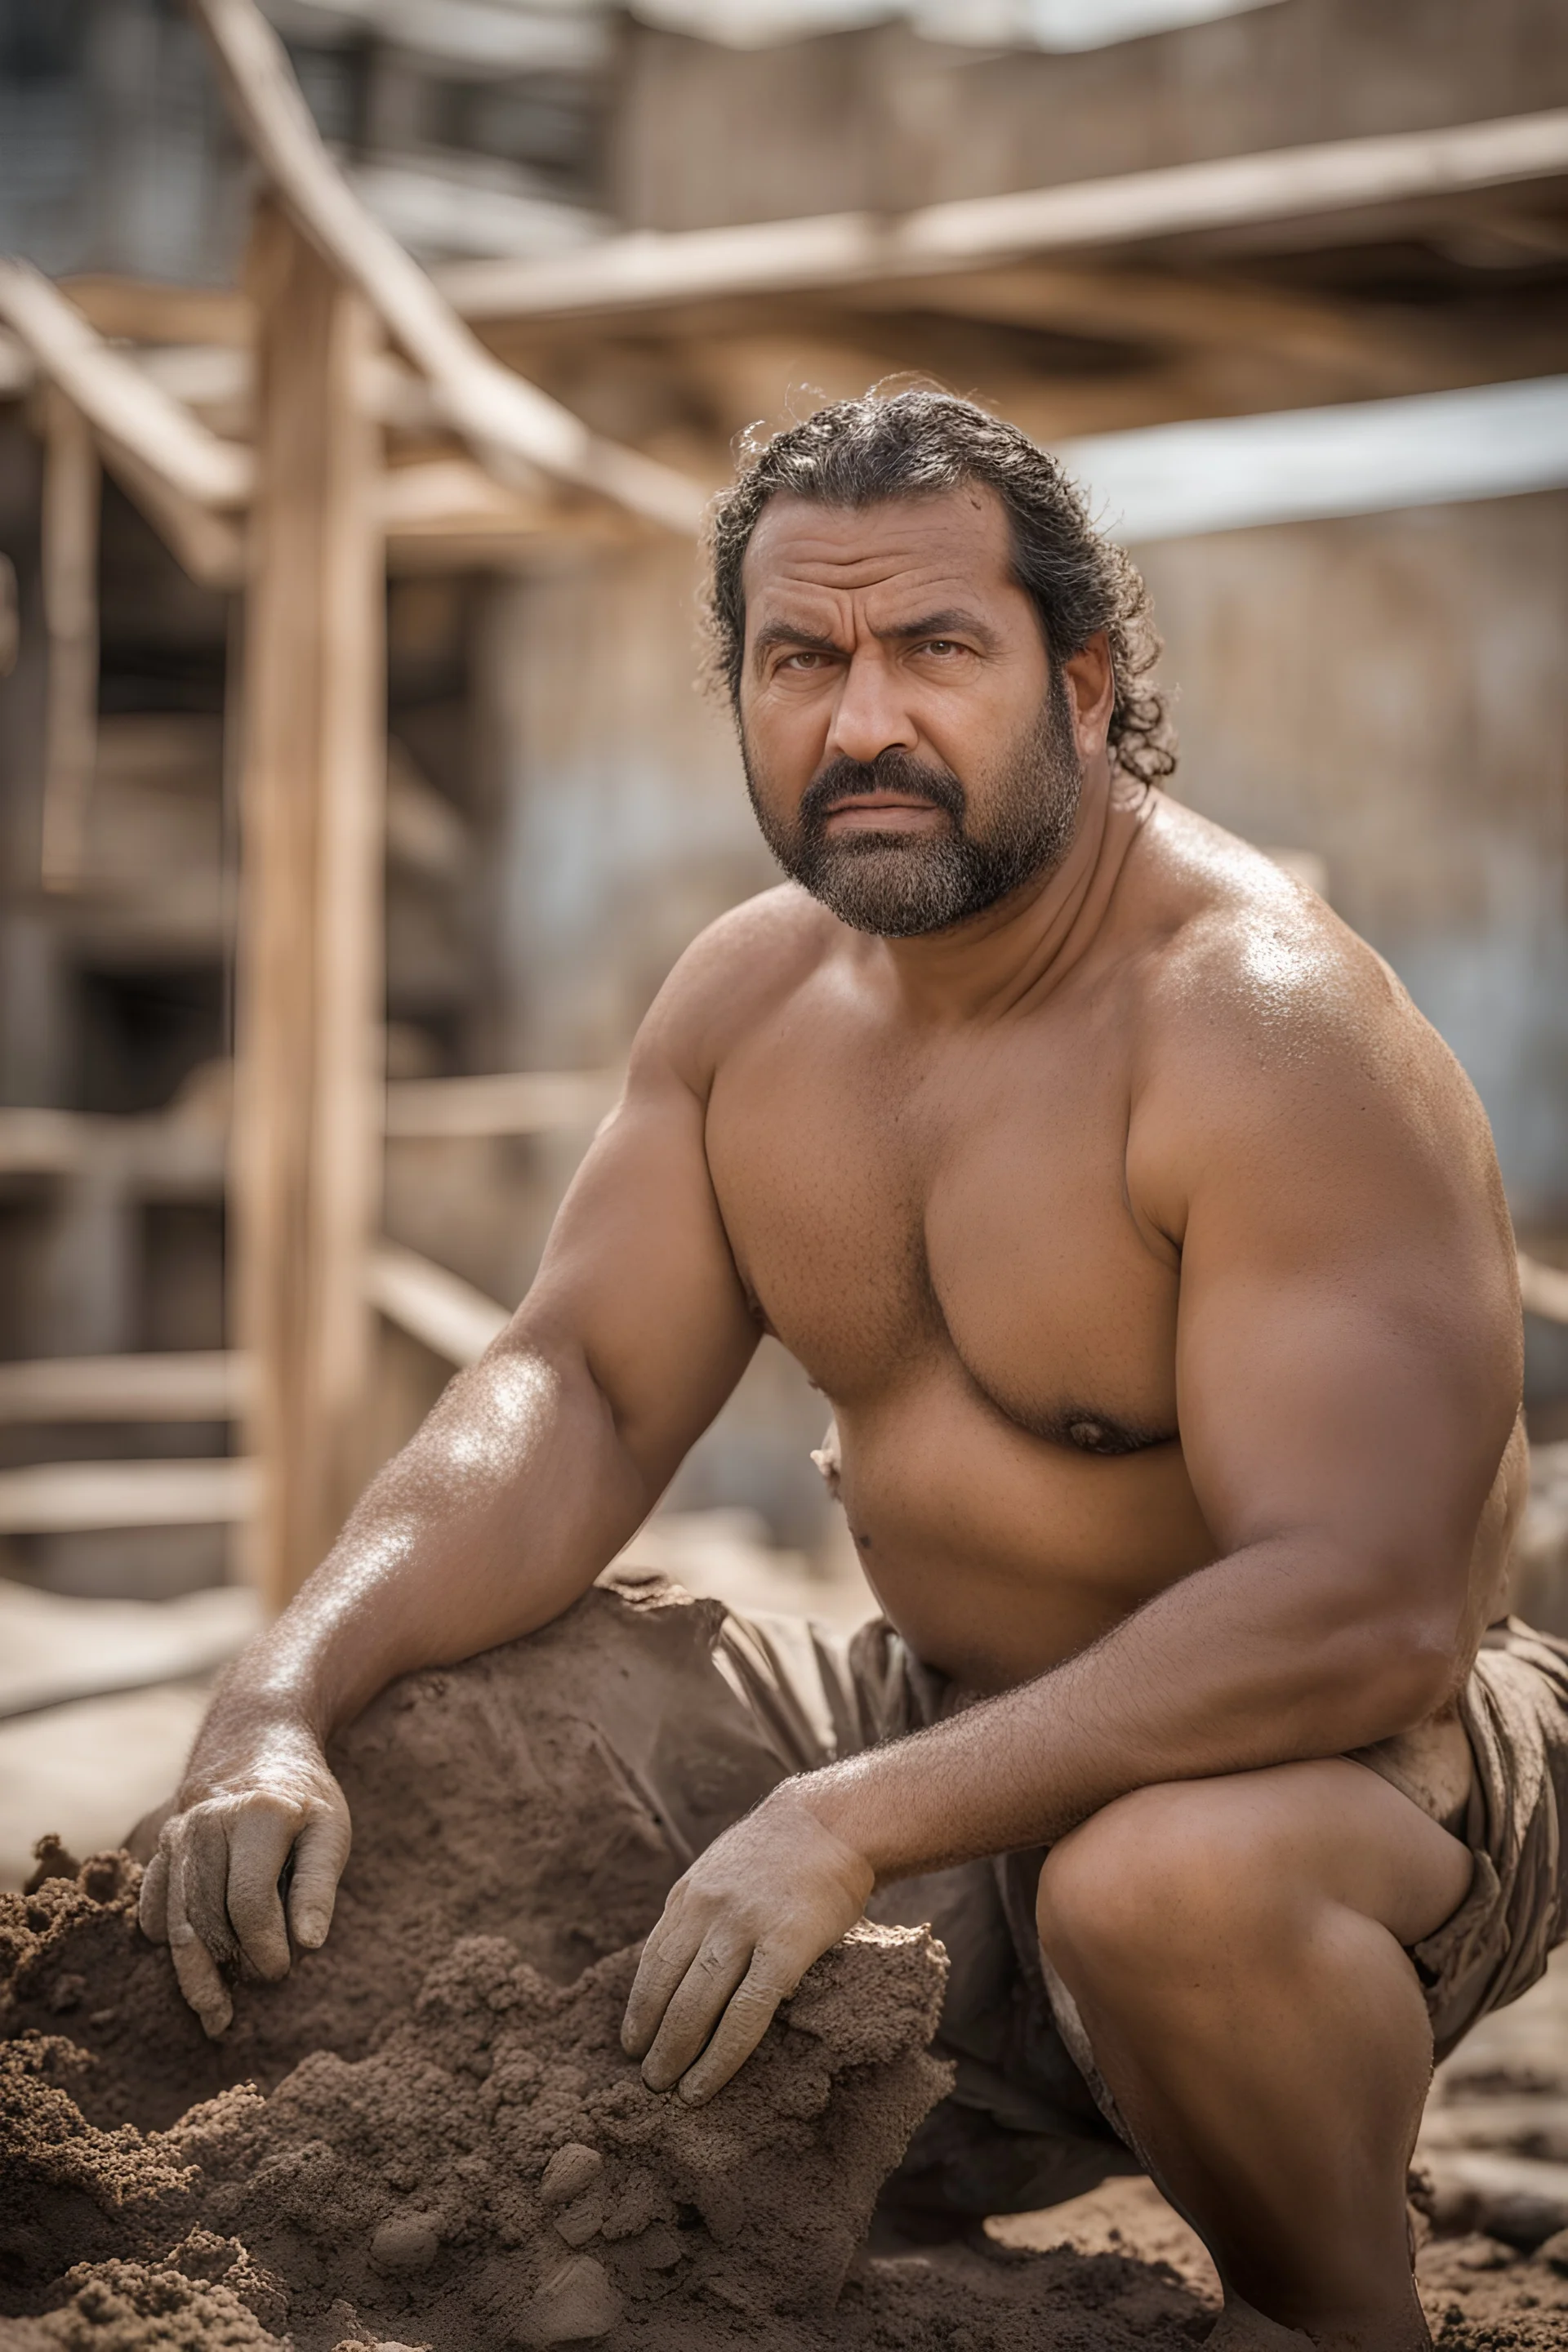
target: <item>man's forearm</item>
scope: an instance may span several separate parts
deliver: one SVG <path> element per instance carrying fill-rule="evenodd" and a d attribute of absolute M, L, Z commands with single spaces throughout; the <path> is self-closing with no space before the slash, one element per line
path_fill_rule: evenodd
<path fill-rule="evenodd" d="M 1051 1843 L 1117 1797 L 1141 1787 L 1349 1751 L 1409 1727 L 1437 1705 L 1455 1672 L 1458 1610 L 1437 1599 L 1402 1606 L 1344 1558 L 1282 1538 L 1224 1559 L 1159 1596 L 1085 1653 L 1016 1690 L 963 1710 L 939 1726 L 794 1782 L 791 1790 L 885 1882 L 984 1854 Z"/>
<path fill-rule="evenodd" d="M 657 1496 L 616 1434 L 614 1414 L 583 1361 L 520 1347 L 500 1349 L 456 1381 L 410 1444 L 372 1482 L 328 1557 L 278 1622 L 255 1642 L 231 1672 L 193 1759 L 194 1770 L 240 1726 L 269 1721 L 298 1724 L 322 1743 L 397 1676 L 424 1665 L 451 1663 L 538 1628 L 573 1602 L 639 1523 Z"/>

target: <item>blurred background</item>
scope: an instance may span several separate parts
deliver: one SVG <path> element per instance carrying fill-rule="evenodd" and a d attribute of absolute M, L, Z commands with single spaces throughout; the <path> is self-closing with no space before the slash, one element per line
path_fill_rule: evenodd
<path fill-rule="evenodd" d="M 1470 1072 L 1492 1120 L 1524 1257 L 1535 1498 L 1518 1569 L 1521 1606 L 1568 1631 L 1568 16 L 1542 0 L 646 0 L 629 10 L 588 0 L 0 0 L 0 1882 L 18 1884 L 38 1832 L 105 1843 L 172 1783 L 213 1669 L 307 1571 L 359 1487 L 524 1293 L 558 1202 L 663 976 L 703 924 L 770 880 L 725 713 L 696 690 L 695 520 L 744 433 L 906 373 L 981 397 L 1062 454 L 1152 583 L 1183 742 L 1174 793 L 1291 865 L 1387 958 Z M 852 1620 L 869 1604 L 815 1466 L 822 1402 L 771 1340 L 633 1551 L 701 1588 Z"/>

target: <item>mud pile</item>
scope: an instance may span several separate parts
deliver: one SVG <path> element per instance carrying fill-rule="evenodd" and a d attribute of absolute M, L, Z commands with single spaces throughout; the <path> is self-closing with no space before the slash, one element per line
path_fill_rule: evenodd
<path fill-rule="evenodd" d="M 966 2247 L 876 2260 L 860 2251 L 879 2189 L 948 2078 L 926 2050 L 940 2008 L 945 1958 L 922 1929 L 863 1927 L 816 1964 L 741 2074 L 703 2110 L 648 2091 L 618 2041 L 638 1944 L 687 1859 L 782 1777 L 783 1764 L 714 1673 L 713 1606 L 653 1582 L 595 1593 L 534 1640 L 394 1686 L 332 1749 L 356 1829 L 331 1941 L 279 1986 L 240 1983 L 230 2032 L 210 2043 L 179 1998 L 167 1952 L 142 1940 L 134 1919 L 140 1865 L 126 1853 L 75 1861 L 49 1848 L 29 1895 L 0 1897 L 0 2312 L 5 2352 L 150 2352 L 155 2347 L 308 2352 L 374 2345 L 469 2352 L 589 2342 L 622 2352 L 1174 2352 L 1204 2334 L 1214 2307 L 1167 2266 L 1118 2253 Z"/>
<path fill-rule="evenodd" d="M 534 1640 L 396 1685 L 332 1748 L 355 1828 L 331 1940 L 279 1986 L 241 1983 L 231 2031 L 211 2043 L 179 1999 L 167 1953 L 139 1936 L 134 1860 L 46 1851 L 31 1894 L 0 1899 L 0 2260 L 4 2344 L 137 2352 L 152 2345 L 331 2347 L 377 2342 L 471 2352 L 574 2341 L 666 2352 L 767 2347 L 1184 2344 L 1199 2304 L 1128 2261 L 963 2253 L 871 2263 L 858 2253 L 879 2186 L 948 2078 L 928 2052 L 946 1963 L 923 1930 L 863 1927 L 816 1966 L 739 2078 L 701 2111 L 648 2091 L 618 2042 L 637 1946 L 686 1861 L 780 1779 L 785 1768 L 712 1665 L 715 1606 L 650 1580 L 596 1591 Z"/>
<path fill-rule="evenodd" d="M 649 2092 L 617 2039 L 636 1952 L 598 1962 L 567 1989 L 551 1984 L 499 1937 L 455 1944 L 373 2054 L 354 2062 L 321 2051 L 294 2068 L 268 2098 L 239 2086 L 192 2109 L 163 2133 L 90 2126 L 70 2094 L 91 2064 L 64 2038 L 28 2034 L 7 2044 L 0 2063 L 9 2150 L 1 2222 L 16 2288 L 44 2293 L 86 2256 L 74 2318 L 94 2323 L 107 2298 L 188 2297 L 209 2331 L 232 2297 L 231 2340 L 266 2342 L 285 2325 L 303 2347 L 391 2338 L 454 2347 L 616 2339 L 659 2352 L 698 2342 L 749 2341 L 764 2320 L 780 2346 L 813 2338 L 785 2323 L 830 2314 L 882 2179 L 947 2080 L 926 2053 L 946 1972 L 940 1950 L 921 1931 L 864 1927 L 816 1967 L 742 2077 L 706 2113 Z M 53 1906 L 76 1909 L 58 1881 Z"/>

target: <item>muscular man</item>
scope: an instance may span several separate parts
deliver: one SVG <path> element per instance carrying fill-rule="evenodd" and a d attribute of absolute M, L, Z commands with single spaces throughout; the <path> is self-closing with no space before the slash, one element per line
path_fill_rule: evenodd
<path fill-rule="evenodd" d="M 325 1937 L 350 1832 L 323 1746 L 394 1676 L 531 1632 L 568 1608 L 631 1535 L 772 1330 L 833 1404 L 843 1507 L 885 1618 L 816 1664 L 837 1731 L 684 1873 L 647 1948 L 625 2027 L 650 2084 L 703 2101 L 745 2061 L 779 1999 L 884 1887 L 951 1940 L 958 2105 L 925 2147 L 927 2195 L 1003 2201 L 992 2144 L 1026 2153 L 1037 2203 L 1054 2126 L 1158 2180 L 1215 2252 L 1235 2340 L 1405 2352 L 1426 2342 L 1409 2263 L 1405 2176 L 1435 2050 L 1532 1979 L 1565 1926 L 1558 1809 L 1568 1802 L 1568 1654 L 1500 1619 L 1504 1561 L 1523 1486 L 1520 1313 L 1508 1217 L 1485 1118 L 1463 1075 L 1389 971 L 1315 897 L 1156 789 L 1171 765 L 1142 585 L 1045 456 L 968 403 L 923 392 L 831 406 L 762 448 L 716 509 L 710 617 L 760 826 L 792 879 L 718 921 L 679 963 L 637 1037 L 626 1090 L 567 1194 L 535 1285 L 507 1331 L 370 1489 L 316 1578 L 230 1675 L 201 1735 L 144 1891 L 143 1915 L 211 2032 L 230 2014 L 219 1962 L 239 1948 L 268 1977 Z"/>

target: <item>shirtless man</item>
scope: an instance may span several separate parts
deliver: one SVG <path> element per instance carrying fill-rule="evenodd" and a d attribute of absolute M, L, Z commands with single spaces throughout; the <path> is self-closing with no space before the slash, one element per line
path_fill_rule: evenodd
<path fill-rule="evenodd" d="M 1503 1561 L 1523 1489 L 1520 1313 L 1509 1221 L 1486 1120 L 1464 1076 L 1386 968 L 1314 897 L 1154 788 L 1168 756 L 1142 583 L 1046 458 L 1012 428 L 946 395 L 913 392 L 831 407 L 764 447 L 718 507 L 711 617 L 761 826 L 793 880 L 720 919 L 682 959 L 642 1026 L 626 1087 L 564 1202 L 536 1282 L 508 1330 L 371 1487 L 317 1577 L 226 1680 L 144 1885 L 143 1916 L 211 2032 L 230 2014 L 219 1962 L 240 1949 L 269 1978 L 289 1966 L 279 1872 L 292 1851 L 287 1928 L 307 1948 L 325 1939 L 350 1832 L 324 1744 L 395 1676 L 527 1633 L 564 1612 L 635 1531 L 771 1329 L 833 1403 L 847 1520 L 885 1614 L 844 1668 L 869 1729 L 782 1783 L 686 1870 L 647 1945 L 625 2024 L 649 2084 L 703 2101 L 746 2060 L 779 2000 L 881 1888 L 1009 1858 L 1021 2036 L 997 2110 L 1068 2074 L 1125 2169 L 1145 2165 L 1212 2248 L 1227 2288 L 1226 2338 L 1405 2352 L 1428 2342 L 1411 2282 L 1405 2177 L 1435 2050 L 1531 1979 L 1565 1925 L 1553 1822 L 1568 1794 L 1568 1654 L 1499 1620 Z"/>

